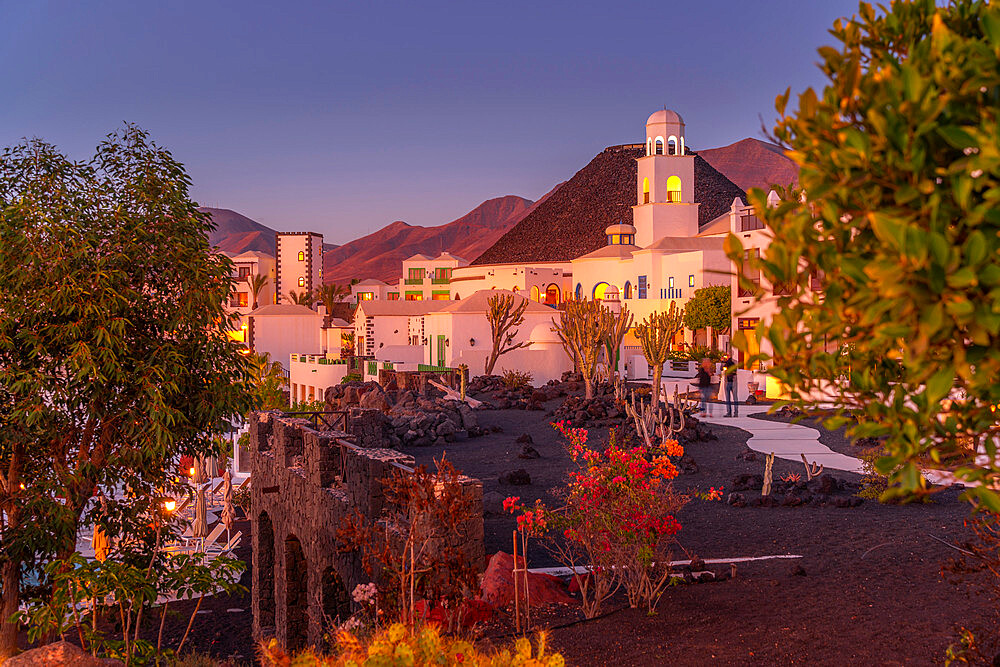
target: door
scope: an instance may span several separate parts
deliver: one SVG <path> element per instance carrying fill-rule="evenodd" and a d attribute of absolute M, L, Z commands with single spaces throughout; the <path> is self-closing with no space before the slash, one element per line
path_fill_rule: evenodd
<path fill-rule="evenodd" d="M 443 335 L 437 335 L 437 367 L 445 367 L 445 343 L 446 337 Z"/>

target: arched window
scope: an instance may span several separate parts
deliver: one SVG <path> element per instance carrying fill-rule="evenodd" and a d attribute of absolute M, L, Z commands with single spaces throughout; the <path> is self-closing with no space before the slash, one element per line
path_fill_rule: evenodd
<path fill-rule="evenodd" d="M 650 192 L 649 179 L 644 177 L 643 182 L 643 194 L 642 203 L 647 205 L 650 201 Z"/>
<path fill-rule="evenodd" d="M 677 155 L 678 142 L 675 136 L 671 135 L 667 141 L 668 155 Z"/>
<path fill-rule="evenodd" d="M 305 261 L 305 255 L 304 251 L 299 251 L 298 254 L 298 261 Z"/>
<path fill-rule="evenodd" d="M 558 305 L 560 297 L 560 289 L 556 284 L 551 284 L 546 288 L 545 297 L 545 303 L 548 305 Z"/>
<path fill-rule="evenodd" d="M 531 300 L 537 302 L 540 300 L 540 292 L 538 286 L 532 286 L 531 291 Z"/>
<path fill-rule="evenodd" d="M 655 155 L 664 155 L 663 148 L 663 141 L 661 137 L 657 137 L 655 144 Z"/>
<path fill-rule="evenodd" d="M 582 284 L 578 283 L 575 290 L 575 296 L 576 300 L 581 300 L 582 298 Z"/>
<path fill-rule="evenodd" d="M 623 291 L 624 299 L 633 299 L 632 291 L 632 287 L 630 281 L 626 281 Z"/>
<path fill-rule="evenodd" d="M 667 202 L 680 202 L 682 198 L 681 185 L 681 180 L 677 175 L 667 178 Z"/>
<path fill-rule="evenodd" d="M 303 287 L 305 286 L 305 278 L 303 277 L 299 277 L 298 280 L 298 286 Z"/>
<path fill-rule="evenodd" d="M 647 138 L 646 151 L 646 155 L 648 156 L 652 154 L 652 140 L 651 138 Z"/>
<path fill-rule="evenodd" d="M 593 298 L 596 300 L 604 300 L 605 292 L 609 289 L 609 284 L 605 282 L 602 282 L 595 285 L 593 292 Z"/>

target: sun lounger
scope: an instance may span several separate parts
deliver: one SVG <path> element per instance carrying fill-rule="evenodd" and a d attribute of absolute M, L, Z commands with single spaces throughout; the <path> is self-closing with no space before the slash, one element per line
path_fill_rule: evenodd
<path fill-rule="evenodd" d="M 227 544 L 217 550 L 213 548 L 211 551 L 207 551 L 208 555 L 214 557 L 230 555 L 241 542 L 242 531 L 237 531 L 230 539 Z"/>
<path fill-rule="evenodd" d="M 220 521 L 204 540 L 202 544 L 202 538 L 195 538 L 188 535 L 182 536 L 187 544 L 197 546 L 199 551 L 205 552 L 216 543 L 225 529 L 225 525 Z"/>

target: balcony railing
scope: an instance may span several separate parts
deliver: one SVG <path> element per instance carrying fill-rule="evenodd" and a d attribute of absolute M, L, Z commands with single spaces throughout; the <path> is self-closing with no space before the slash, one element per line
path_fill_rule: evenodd
<path fill-rule="evenodd" d="M 435 277 L 431 279 L 431 283 L 437 285 L 445 285 L 450 283 L 450 277 Z"/>
<path fill-rule="evenodd" d="M 422 285 L 425 279 L 421 278 L 407 278 L 403 281 L 405 285 Z"/>

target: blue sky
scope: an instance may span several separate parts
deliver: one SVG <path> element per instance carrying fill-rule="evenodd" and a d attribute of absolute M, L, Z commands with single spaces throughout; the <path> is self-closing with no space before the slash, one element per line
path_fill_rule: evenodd
<path fill-rule="evenodd" d="M 775 96 L 789 86 L 795 91 L 822 84 L 815 48 L 833 42 L 827 31 L 836 18 L 856 12 L 854 0 L 703 0 L 699 2 L 385 2 L 31 2 L 0 0 L 0 146 L 37 135 L 76 157 L 86 157 L 102 137 L 128 120 L 145 128 L 184 163 L 193 179 L 193 196 L 204 205 L 232 208 L 276 229 L 318 231 L 337 244 L 360 236 L 398 219 L 427 226 L 452 221 L 487 198 L 513 193 L 534 199 L 574 173 L 606 145 L 641 141 L 645 117 L 665 105 L 684 115 L 688 144 L 694 149 L 720 146 L 760 133 L 760 116 L 771 124 Z"/>

